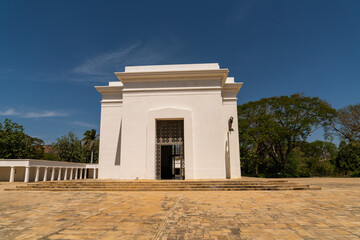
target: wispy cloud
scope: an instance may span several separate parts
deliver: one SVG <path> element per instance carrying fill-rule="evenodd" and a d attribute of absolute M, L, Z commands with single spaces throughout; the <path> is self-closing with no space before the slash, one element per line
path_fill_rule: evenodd
<path fill-rule="evenodd" d="M 27 118 L 38 118 L 55 117 L 65 117 L 69 115 L 69 114 L 64 112 L 58 111 L 45 111 L 41 112 L 29 112 L 24 114 L 24 117 Z"/>
<path fill-rule="evenodd" d="M 257 3 L 257 1 L 255 0 L 240 0 L 234 10 L 235 12 L 232 14 L 230 14 L 227 20 L 228 22 L 237 23 L 238 23 L 247 17 L 250 13 L 252 9 Z"/>
<path fill-rule="evenodd" d="M 17 112 L 13 109 L 11 108 L 5 111 L 0 111 L 0 116 L 12 116 L 17 115 Z"/>
<path fill-rule="evenodd" d="M 72 124 L 83 127 L 92 128 L 97 128 L 97 126 L 93 124 L 88 123 L 80 121 L 76 121 L 72 122 Z"/>
<path fill-rule="evenodd" d="M 34 112 L 30 112 L 18 111 L 12 108 L 8 108 L 10 109 L 4 111 L 0 111 L 0 116 L 16 116 L 24 118 L 40 118 L 59 117 L 64 117 L 69 116 L 69 113 L 61 111 L 46 111 Z"/>
<path fill-rule="evenodd" d="M 73 71 L 76 75 L 77 74 L 93 75 L 102 76 L 110 73 L 105 70 L 108 68 L 116 67 L 118 65 L 128 56 L 130 55 L 130 53 L 140 45 L 140 42 L 137 43 L 122 49 L 113 52 L 105 53 L 101 54 L 97 56 L 87 60 L 82 64 L 76 67 Z"/>
<path fill-rule="evenodd" d="M 140 41 L 137 42 L 116 50 L 100 54 L 87 60 L 83 63 L 75 67 L 72 72 L 72 76 L 68 80 L 75 81 L 107 82 L 110 81 L 115 80 L 113 73 L 117 71 L 121 71 L 125 65 L 135 65 L 158 64 L 165 61 L 180 49 L 180 45 L 170 41 L 166 44 L 160 42 L 154 41 L 144 44 Z"/>

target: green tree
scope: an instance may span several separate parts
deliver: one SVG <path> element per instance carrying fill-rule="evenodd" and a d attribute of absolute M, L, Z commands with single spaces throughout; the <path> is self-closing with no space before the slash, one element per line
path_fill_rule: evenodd
<path fill-rule="evenodd" d="M 319 141 L 321 140 L 316 140 L 316 141 L 309 143 L 304 141 L 301 145 L 301 149 L 304 153 L 306 157 L 310 157 L 315 158 L 322 162 L 326 161 L 330 161 L 335 155 L 336 157 L 337 149 L 337 148 L 335 144 L 331 142 Z"/>
<path fill-rule="evenodd" d="M 87 130 L 84 134 L 85 137 L 82 140 L 84 144 L 85 148 L 89 149 L 89 150 L 91 154 L 91 159 L 90 163 L 93 164 L 94 160 L 94 155 L 95 147 L 99 145 L 97 144 L 98 140 L 98 136 L 96 132 L 96 129 L 90 129 L 92 130 Z"/>
<path fill-rule="evenodd" d="M 11 121 L 10 119 L 5 119 L 3 123 L 0 122 L 0 158 L 9 159 L 22 159 L 26 158 L 35 159 L 42 159 L 44 154 L 43 140 L 36 138 L 34 138 L 24 133 L 24 129 L 23 126 Z"/>
<path fill-rule="evenodd" d="M 306 172 L 310 176 L 328 176 L 333 174 L 335 166 L 332 164 L 337 154 L 337 146 L 333 143 L 318 140 L 310 143 L 306 142 L 302 142 L 300 149 L 301 149 L 302 157 L 301 159 L 305 166 L 301 170 Z"/>
<path fill-rule="evenodd" d="M 81 142 L 75 135 L 73 131 L 69 131 L 69 133 L 57 139 L 57 141 L 54 145 L 54 147 L 57 151 L 59 157 L 61 161 L 72 162 L 86 162 L 84 157 L 84 153 L 83 148 Z"/>
<path fill-rule="evenodd" d="M 337 116 L 334 122 L 333 127 L 333 128 L 338 135 L 343 139 L 349 141 L 360 141 L 360 104 L 355 104 L 357 105 L 350 105 L 338 110 L 337 112 Z"/>
<path fill-rule="evenodd" d="M 338 170 L 346 175 L 353 172 L 359 172 L 360 170 L 360 143 L 358 142 L 351 142 L 347 143 L 344 141 L 342 141 L 339 146 L 339 151 L 335 160 L 335 164 Z"/>
<path fill-rule="evenodd" d="M 291 173 L 294 168 L 292 160 L 292 156 L 295 148 L 300 146 L 314 130 L 320 127 L 324 127 L 326 135 L 331 124 L 336 112 L 328 103 L 316 97 L 306 97 L 301 94 L 294 94 L 290 96 L 285 96 L 266 98 L 254 102 L 250 102 L 238 106 L 239 132 L 240 143 L 241 149 L 246 148 L 254 154 L 262 165 L 265 159 L 267 167 L 273 172 L 278 172 L 282 174 Z"/>

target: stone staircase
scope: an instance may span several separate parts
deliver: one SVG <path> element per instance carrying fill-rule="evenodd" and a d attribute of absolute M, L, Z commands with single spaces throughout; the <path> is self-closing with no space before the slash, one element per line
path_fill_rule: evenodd
<path fill-rule="evenodd" d="M 299 184 L 294 182 L 289 182 L 286 180 L 143 180 L 121 181 L 88 180 L 74 180 L 72 181 L 60 181 L 48 182 L 28 183 L 27 185 L 9 189 L 3 189 L 6 191 L 247 191 L 256 190 L 260 191 L 297 190 L 321 190 L 321 187 L 311 187 L 308 185 Z"/>

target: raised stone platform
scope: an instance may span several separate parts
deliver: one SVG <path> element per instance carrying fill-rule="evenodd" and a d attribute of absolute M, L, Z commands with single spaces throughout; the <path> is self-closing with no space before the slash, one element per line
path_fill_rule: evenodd
<path fill-rule="evenodd" d="M 290 182 L 286 180 L 189 180 L 143 180 L 121 181 L 83 180 L 79 180 L 77 181 L 47 182 L 31 183 L 24 186 L 18 186 L 15 188 L 4 189 L 7 191 L 251 191 L 255 190 L 266 191 L 293 190 L 321 190 L 321 187 L 310 187 L 310 185 L 304 184 L 299 184 L 295 182 Z"/>

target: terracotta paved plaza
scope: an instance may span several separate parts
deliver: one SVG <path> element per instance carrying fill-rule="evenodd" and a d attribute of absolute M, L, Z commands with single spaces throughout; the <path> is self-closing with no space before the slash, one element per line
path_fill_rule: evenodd
<path fill-rule="evenodd" d="M 290 179 L 297 182 L 320 186 L 322 191 L 254 191 L 232 192 L 7 192 L 2 190 L 9 183 L 2 183 L 0 187 L 0 239 L 360 239 L 360 179 L 311 178 L 313 179 Z"/>

